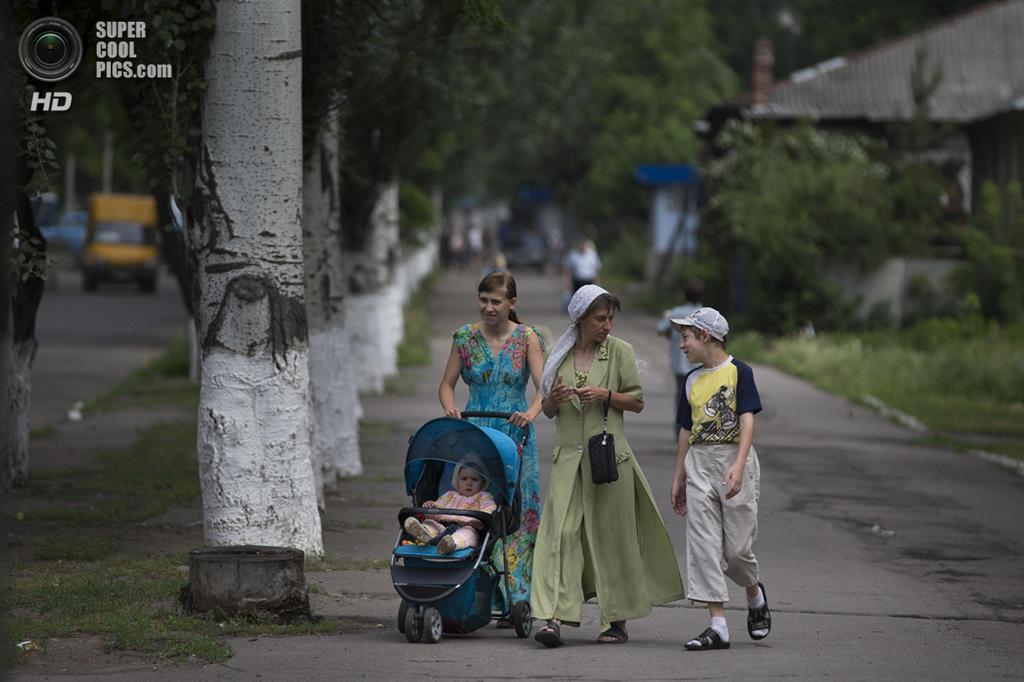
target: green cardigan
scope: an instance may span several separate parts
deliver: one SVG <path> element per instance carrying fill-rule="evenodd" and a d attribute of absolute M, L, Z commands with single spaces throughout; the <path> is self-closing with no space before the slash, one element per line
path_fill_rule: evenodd
<path fill-rule="evenodd" d="M 598 597 L 603 629 L 612 621 L 626 620 L 647 615 L 652 605 L 683 599 L 682 583 L 672 544 L 648 484 L 625 437 L 622 411 L 611 407 L 608 417 L 608 431 L 614 435 L 620 480 L 610 484 L 593 485 L 585 446 L 590 436 L 602 432 L 603 401 L 583 407 L 576 396 L 560 406 L 557 416 L 554 463 L 535 547 L 531 607 L 535 616 L 542 619 L 557 618 L 569 624 L 578 623 L 582 598 Z M 601 386 L 643 400 L 634 351 L 629 343 L 611 336 L 598 348 L 588 375 L 587 385 Z M 575 386 L 573 355 L 571 351 L 557 371 L 565 383 Z M 565 533 L 566 519 L 577 515 L 581 505 L 583 518 L 582 538 Z"/>

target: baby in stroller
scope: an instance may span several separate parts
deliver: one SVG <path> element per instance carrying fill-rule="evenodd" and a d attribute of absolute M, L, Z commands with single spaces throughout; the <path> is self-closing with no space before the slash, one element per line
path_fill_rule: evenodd
<path fill-rule="evenodd" d="M 439 554 L 450 554 L 459 549 L 478 546 L 479 540 L 478 529 L 484 525 L 477 519 L 456 515 L 441 514 L 433 514 L 421 521 L 414 517 L 408 517 L 403 525 L 405 531 L 416 540 L 425 544 L 435 544 Z M 422 502 L 423 508 L 456 509 L 493 513 L 498 507 L 492 494 L 486 490 L 488 482 L 479 472 L 484 469 L 479 459 L 468 454 L 455 467 L 451 482 L 453 488 L 435 500 Z"/>

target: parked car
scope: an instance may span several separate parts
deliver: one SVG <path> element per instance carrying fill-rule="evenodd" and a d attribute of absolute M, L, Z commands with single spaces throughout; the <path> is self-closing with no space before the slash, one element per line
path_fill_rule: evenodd
<path fill-rule="evenodd" d="M 47 241 L 48 248 L 65 249 L 77 257 L 81 252 L 84 246 L 88 213 L 84 211 L 65 211 L 57 224 L 41 226 L 40 230 Z"/>

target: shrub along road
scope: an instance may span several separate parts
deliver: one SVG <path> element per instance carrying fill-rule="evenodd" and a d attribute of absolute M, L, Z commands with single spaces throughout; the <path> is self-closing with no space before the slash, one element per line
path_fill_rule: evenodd
<path fill-rule="evenodd" d="M 552 651 L 490 626 L 467 637 L 446 637 L 439 645 L 411 644 L 394 628 L 398 602 L 384 564 L 397 532 L 396 511 L 406 500 L 400 475 L 406 440 L 420 425 L 439 414 L 435 391 L 455 327 L 476 319 L 475 276 L 449 273 L 439 280 L 429 303 L 431 365 L 404 370 L 385 395 L 364 398 L 363 447 L 366 475 L 343 483 L 329 499 L 324 525 L 328 560 L 309 565 L 314 610 L 336 625 L 332 633 L 282 637 L 244 635 L 225 639 L 235 656 L 221 663 L 168 662 L 153 656 L 76 657 L 71 643 L 47 642 L 47 651 L 19 669 L 16 679 L 43 679 L 49 674 L 103 672 L 105 679 L 275 679 L 380 679 L 441 678 L 600 679 L 805 678 L 874 679 L 896 677 L 945 680 L 1017 678 L 1024 661 L 1019 639 L 1024 621 L 1024 587 L 1019 572 L 1024 553 L 1024 479 L 993 465 L 947 450 L 917 445 L 917 435 L 849 402 L 764 366 L 754 368 L 766 409 L 758 418 L 756 441 L 762 464 L 761 524 L 756 550 L 776 621 L 770 638 L 754 644 L 746 636 L 741 591 L 735 587 L 728 617 L 734 644 L 728 652 L 685 653 L 681 643 L 705 627 L 706 613 L 683 602 L 656 608 L 649 617 L 629 623 L 630 641 L 622 647 L 596 647 L 597 609 L 588 605 L 581 629 L 562 629 L 568 646 Z M 670 432 L 672 383 L 663 339 L 653 334 L 654 318 L 627 308 L 617 318 L 614 333 L 630 341 L 650 366 L 644 375 L 646 410 L 627 417 L 626 433 L 651 484 L 684 567 L 684 523 L 668 508 L 668 490 L 675 454 Z M 560 334 L 565 322 L 558 309 L 555 278 L 521 278 L 519 317 Z M 163 549 L 184 550 L 197 540 L 195 503 L 162 513 L 159 525 L 185 527 Z M 538 423 L 543 479 L 549 471 L 553 424 Z M 128 527 L 133 536 L 159 532 L 152 523 Z"/>

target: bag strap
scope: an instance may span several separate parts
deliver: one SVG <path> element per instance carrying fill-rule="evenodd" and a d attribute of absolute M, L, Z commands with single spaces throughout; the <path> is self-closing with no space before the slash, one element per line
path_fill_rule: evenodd
<path fill-rule="evenodd" d="M 605 401 L 604 407 L 603 418 L 603 432 L 607 434 L 607 427 L 609 407 L 610 407 L 611 391 L 609 387 L 605 387 L 608 389 L 608 395 Z"/>

